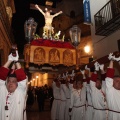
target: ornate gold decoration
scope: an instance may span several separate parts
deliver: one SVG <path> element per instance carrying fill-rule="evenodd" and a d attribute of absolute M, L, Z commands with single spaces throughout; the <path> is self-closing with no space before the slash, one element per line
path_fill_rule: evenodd
<path fill-rule="evenodd" d="M 10 6 L 7 6 L 6 9 L 7 15 L 8 13 L 9 21 L 11 21 L 12 15 L 12 10 Z"/>
<path fill-rule="evenodd" d="M 30 67 L 29 66 L 30 56 L 30 45 L 28 44 L 26 44 L 24 48 L 24 59 L 26 63 L 26 68 Z"/>
<path fill-rule="evenodd" d="M 73 65 L 73 53 L 71 51 L 67 49 L 67 51 L 66 49 L 63 53 L 63 64 L 65 64 L 67 66 Z"/>
<path fill-rule="evenodd" d="M 31 46 L 26 46 L 24 47 L 28 47 L 24 49 L 24 53 L 25 57 L 26 67 L 29 67 L 29 63 L 32 63 L 37 64 L 39 65 L 44 64 L 48 63 L 46 64 L 57 65 L 62 64 L 68 66 L 76 65 L 76 50 L 74 49 L 59 48 L 49 47 L 43 46 L 39 46 L 29 45 Z"/>
<path fill-rule="evenodd" d="M 56 49 L 51 49 L 49 52 L 49 63 L 53 65 L 61 63 L 60 62 L 60 52 Z"/>
<path fill-rule="evenodd" d="M 39 47 L 35 49 L 34 52 L 34 61 L 33 59 L 34 62 L 38 62 L 42 64 L 45 63 L 45 50 L 43 48 Z"/>
<path fill-rule="evenodd" d="M 59 32 L 54 35 L 54 39 L 59 40 L 59 37 L 61 33 L 61 31 L 57 31 Z"/>

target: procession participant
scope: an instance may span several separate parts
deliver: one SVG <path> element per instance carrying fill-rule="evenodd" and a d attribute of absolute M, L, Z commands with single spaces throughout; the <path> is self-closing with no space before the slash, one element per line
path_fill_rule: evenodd
<path fill-rule="evenodd" d="M 51 110 L 51 120 L 58 120 L 59 118 L 59 114 L 60 100 L 60 81 L 58 79 L 54 79 L 53 84 L 52 82 L 53 94 L 54 98 Z"/>
<path fill-rule="evenodd" d="M 13 56 L 12 53 L 8 56 L 8 60 L 7 61 L 0 69 L 0 120 L 23 120 L 27 119 L 23 117 L 26 116 L 23 114 L 24 112 L 26 100 L 27 82 L 27 78 L 25 73 L 23 69 L 21 67 L 20 63 L 18 61 L 19 57 L 18 55 L 18 51 L 16 51 L 16 56 Z M 13 64 L 14 69 L 16 67 L 16 69 L 11 71 L 11 72 L 10 71 L 9 67 L 10 65 L 14 60 L 15 67 Z M 11 73 L 9 74 L 8 74 L 9 72 Z"/>
<path fill-rule="evenodd" d="M 66 101 L 65 105 L 66 103 L 65 114 L 65 120 L 69 120 L 70 119 L 69 115 L 69 111 L 70 101 L 70 89 L 69 85 L 70 77 L 68 73 L 69 72 L 66 72 L 65 77 L 65 87 L 64 85 L 63 89 L 64 92 L 66 97 Z"/>
<path fill-rule="evenodd" d="M 86 67 L 88 66 L 86 64 L 85 69 L 87 71 L 86 78 L 87 83 L 86 88 L 87 94 L 86 92 L 87 96 L 86 108 L 87 106 L 86 111 L 86 113 L 85 120 L 93 120 L 93 113 L 94 115 L 93 110 L 92 97 L 91 92 L 90 83 L 90 79 L 91 75 L 90 68 Z"/>
<path fill-rule="evenodd" d="M 76 88 L 76 82 L 74 76 L 75 78 L 75 71 L 73 69 L 72 72 L 70 75 L 70 81 L 69 82 L 70 84 L 69 85 L 71 94 Z"/>
<path fill-rule="evenodd" d="M 66 78 L 63 72 L 63 75 L 60 81 L 61 82 L 60 93 L 60 102 L 59 115 L 59 120 L 65 120 L 65 116 L 66 104 L 66 98 L 64 90 L 65 86 L 65 78 Z"/>
<path fill-rule="evenodd" d="M 92 73 L 90 83 L 91 90 L 92 100 L 93 105 L 94 109 L 94 111 L 93 120 L 107 120 L 107 115 L 108 111 L 105 94 L 102 88 L 102 82 L 98 77 L 97 71 L 99 71 L 99 68 L 100 66 L 98 62 L 95 62 L 95 71 L 96 72 Z"/>
<path fill-rule="evenodd" d="M 73 69 L 72 72 L 70 75 L 70 81 L 69 85 L 70 91 L 70 100 L 71 98 L 71 97 L 73 93 L 76 89 L 76 82 L 74 76 L 75 78 L 75 73 Z M 71 119 L 72 111 L 69 112 L 70 119 Z M 71 102 L 71 100 L 69 101 Z M 70 104 L 71 104 L 72 103 L 70 103 Z"/>
<path fill-rule="evenodd" d="M 75 78 L 76 82 L 76 89 L 73 93 L 72 95 L 71 93 L 71 102 L 69 110 L 69 112 L 72 111 L 72 113 L 71 120 L 84 120 L 85 116 L 85 109 L 86 95 L 86 81 L 83 85 L 83 76 L 80 74 L 76 74 Z"/>
<path fill-rule="evenodd" d="M 120 61 L 120 56 L 119 58 L 115 58 L 112 53 L 110 53 L 108 58 L 110 61 L 108 69 L 107 67 L 106 80 L 105 78 L 106 86 L 106 94 L 108 105 L 109 111 L 108 116 L 108 120 L 120 120 L 120 100 L 119 102 L 120 98 L 120 76 L 118 75 L 114 75 L 115 71 L 114 67 L 113 69 L 114 61 Z"/>

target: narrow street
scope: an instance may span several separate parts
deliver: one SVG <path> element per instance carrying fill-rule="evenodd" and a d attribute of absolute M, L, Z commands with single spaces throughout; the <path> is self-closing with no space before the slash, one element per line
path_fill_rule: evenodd
<path fill-rule="evenodd" d="M 50 114 L 50 103 L 48 99 L 46 99 L 44 109 L 44 111 L 40 112 L 39 111 L 37 101 L 35 101 L 32 107 L 32 110 L 31 111 L 27 111 L 27 120 L 51 120 L 50 117 L 51 119 Z"/>

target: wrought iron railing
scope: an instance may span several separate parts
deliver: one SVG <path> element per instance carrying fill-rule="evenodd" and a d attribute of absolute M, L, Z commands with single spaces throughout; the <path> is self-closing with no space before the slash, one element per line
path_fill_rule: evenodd
<path fill-rule="evenodd" d="M 100 27 L 104 25 L 114 18 L 118 16 L 120 13 L 120 0 L 110 0 L 107 4 L 102 7 L 94 16 L 95 22 L 95 28 L 96 30 L 100 28 Z"/>

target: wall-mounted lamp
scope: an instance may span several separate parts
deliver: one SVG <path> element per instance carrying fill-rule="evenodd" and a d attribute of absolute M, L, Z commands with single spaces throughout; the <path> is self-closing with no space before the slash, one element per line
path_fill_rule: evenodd
<path fill-rule="evenodd" d="M 89 53 L 90 51 L 90 46 L 86 45 L 84 48 L 85 53 Z"/>

